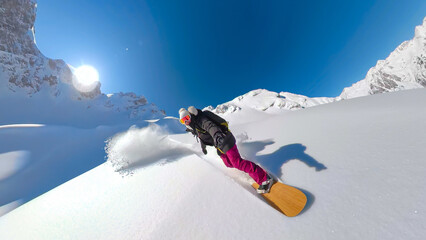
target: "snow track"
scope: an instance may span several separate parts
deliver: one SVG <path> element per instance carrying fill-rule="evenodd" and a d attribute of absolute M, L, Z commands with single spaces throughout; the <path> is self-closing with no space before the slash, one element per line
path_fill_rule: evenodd
<path fill-rule="evenodd" d="M 420 89 L 372 96 L 328 104 L 267 118 L 262 121 L 240 124 L 233 122 L 231 129 L 238 139 L 238 146 L 243 157 L 260 164 L 286 183 L 304 190 L 310 202 L 302 214 L 294 218 L 285 217 L 261 200 L 250 186 L 250 179 L 238 170 L 225 168 L 213 148 L 208 148 L 208 156 L 201 155 L 199 144 L 190 134 L 168 135 L 167 139 L 173 147 L 163 149 L 164 153 L 155 161 L 133 168 L 133 175 L 123 177 L 107 164 L 101 165 L 29 202 L 0 218 L 0 239 L 222 239 L 411 239 L 420 240 L 426 236 L 424 225 L 426 221 L 426 194 L 423 190 L 426 179 L 426 147 L 426 104 L 426 89 Z M 134 134 L 120 135 L 130 144 L 121 149 L 135 149 L 132 156 L 139 156 L 138 149 L 143 149 L 137 139 L 141 137 L 139 128 Z M 177 146 L 191 149 L 191 153 L 173 158 Z M 24 128 L 19 131 L 41 131 L 46 128 Z M 160 161 L 165 156 L 173 161 Z M 144 150 L 157 151 L 149 147 Z"/>

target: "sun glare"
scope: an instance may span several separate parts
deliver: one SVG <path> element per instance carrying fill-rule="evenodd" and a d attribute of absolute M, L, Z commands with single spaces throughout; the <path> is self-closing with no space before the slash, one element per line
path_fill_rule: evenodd
<path fill-rule="evenodd" d="M 98 72 L 94 67 L 87 65 L 83 65 L 74 70 L 74 74 L 75 76 L 74 85 L 79 91 L 84 92 L 89 92 L 93 90 L 97 85 L 99 81 L 99 76 Z"/>
<path fill-rule="evenodd" d="M 94 67 L 88 65 L 84 65 L 77 68 L 75 74 L 79 82 L 84 85 L 90 85 L 94 83 L 95 82 L 99 81 L 99 75 L 97 71 Z"/>

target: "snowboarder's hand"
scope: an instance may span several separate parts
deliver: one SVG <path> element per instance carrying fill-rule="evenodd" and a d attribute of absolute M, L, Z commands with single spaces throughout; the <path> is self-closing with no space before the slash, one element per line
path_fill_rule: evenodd
<path fill-rule="evenodd" d="M 216 146 L 221 147 L 223 145 L 224 141 L 224 135 L 222 134 L 216 134 Z"/>
<path fill-rule="evenodd" d="M 206 145 L 202 142 L 204 141 L 199 142 L 201 143 L 201 147 L 202 151 L 205 155 L 207 154 Z"/>
<path fill-rule="evenodd" d="M 185 128 L 187 129 L 184 131 L 189 132 L 191 132 L 189 133 L 195 134 L 193 129 L 189 128 Z"/>

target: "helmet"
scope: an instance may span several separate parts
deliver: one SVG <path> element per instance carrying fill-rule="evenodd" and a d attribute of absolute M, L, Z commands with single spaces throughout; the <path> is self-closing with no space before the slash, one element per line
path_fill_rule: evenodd
<path fill-rule="evenodd" d="M 188 112 L 195 116 L 199 115 L 198 114 L 198 110 L 193 106 L 189 106 L 191 107 L 188 107 Z"/>

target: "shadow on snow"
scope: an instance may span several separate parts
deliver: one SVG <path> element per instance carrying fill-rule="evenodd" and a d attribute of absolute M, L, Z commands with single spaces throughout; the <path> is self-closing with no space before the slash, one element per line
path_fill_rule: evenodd
<path fill-rule="evenodd" d="M 313 167 L 317 171 L 321 171 L 327 169 L 325 165 L 319 162 L 311 156 L 306 153 L 307 147 L 302 144 L 298 143 L 283 146 L 274 152 L 270 154 L 262 155 L 258 156 L 257 154 L 266 148 L 266 146 L 274 144 L 276 142 L 269 140 L 264 141 L 248 142 L 243 142 L 238 144 L 241 152 L 247 160 L 254 161 L 258 163 L 276 178 L 279 176 L 283 176 L 282 168 L 284 164 L 285 164 L 291 160 L 298 160 L 304 163 L 309 167 Z M 311 207 L 315 200 L 315 196 L 306 190 L 298 188 L 300 190 L 306 195 L 307 199 L 307 203 L 301 214 L 305 212 Z"/>

